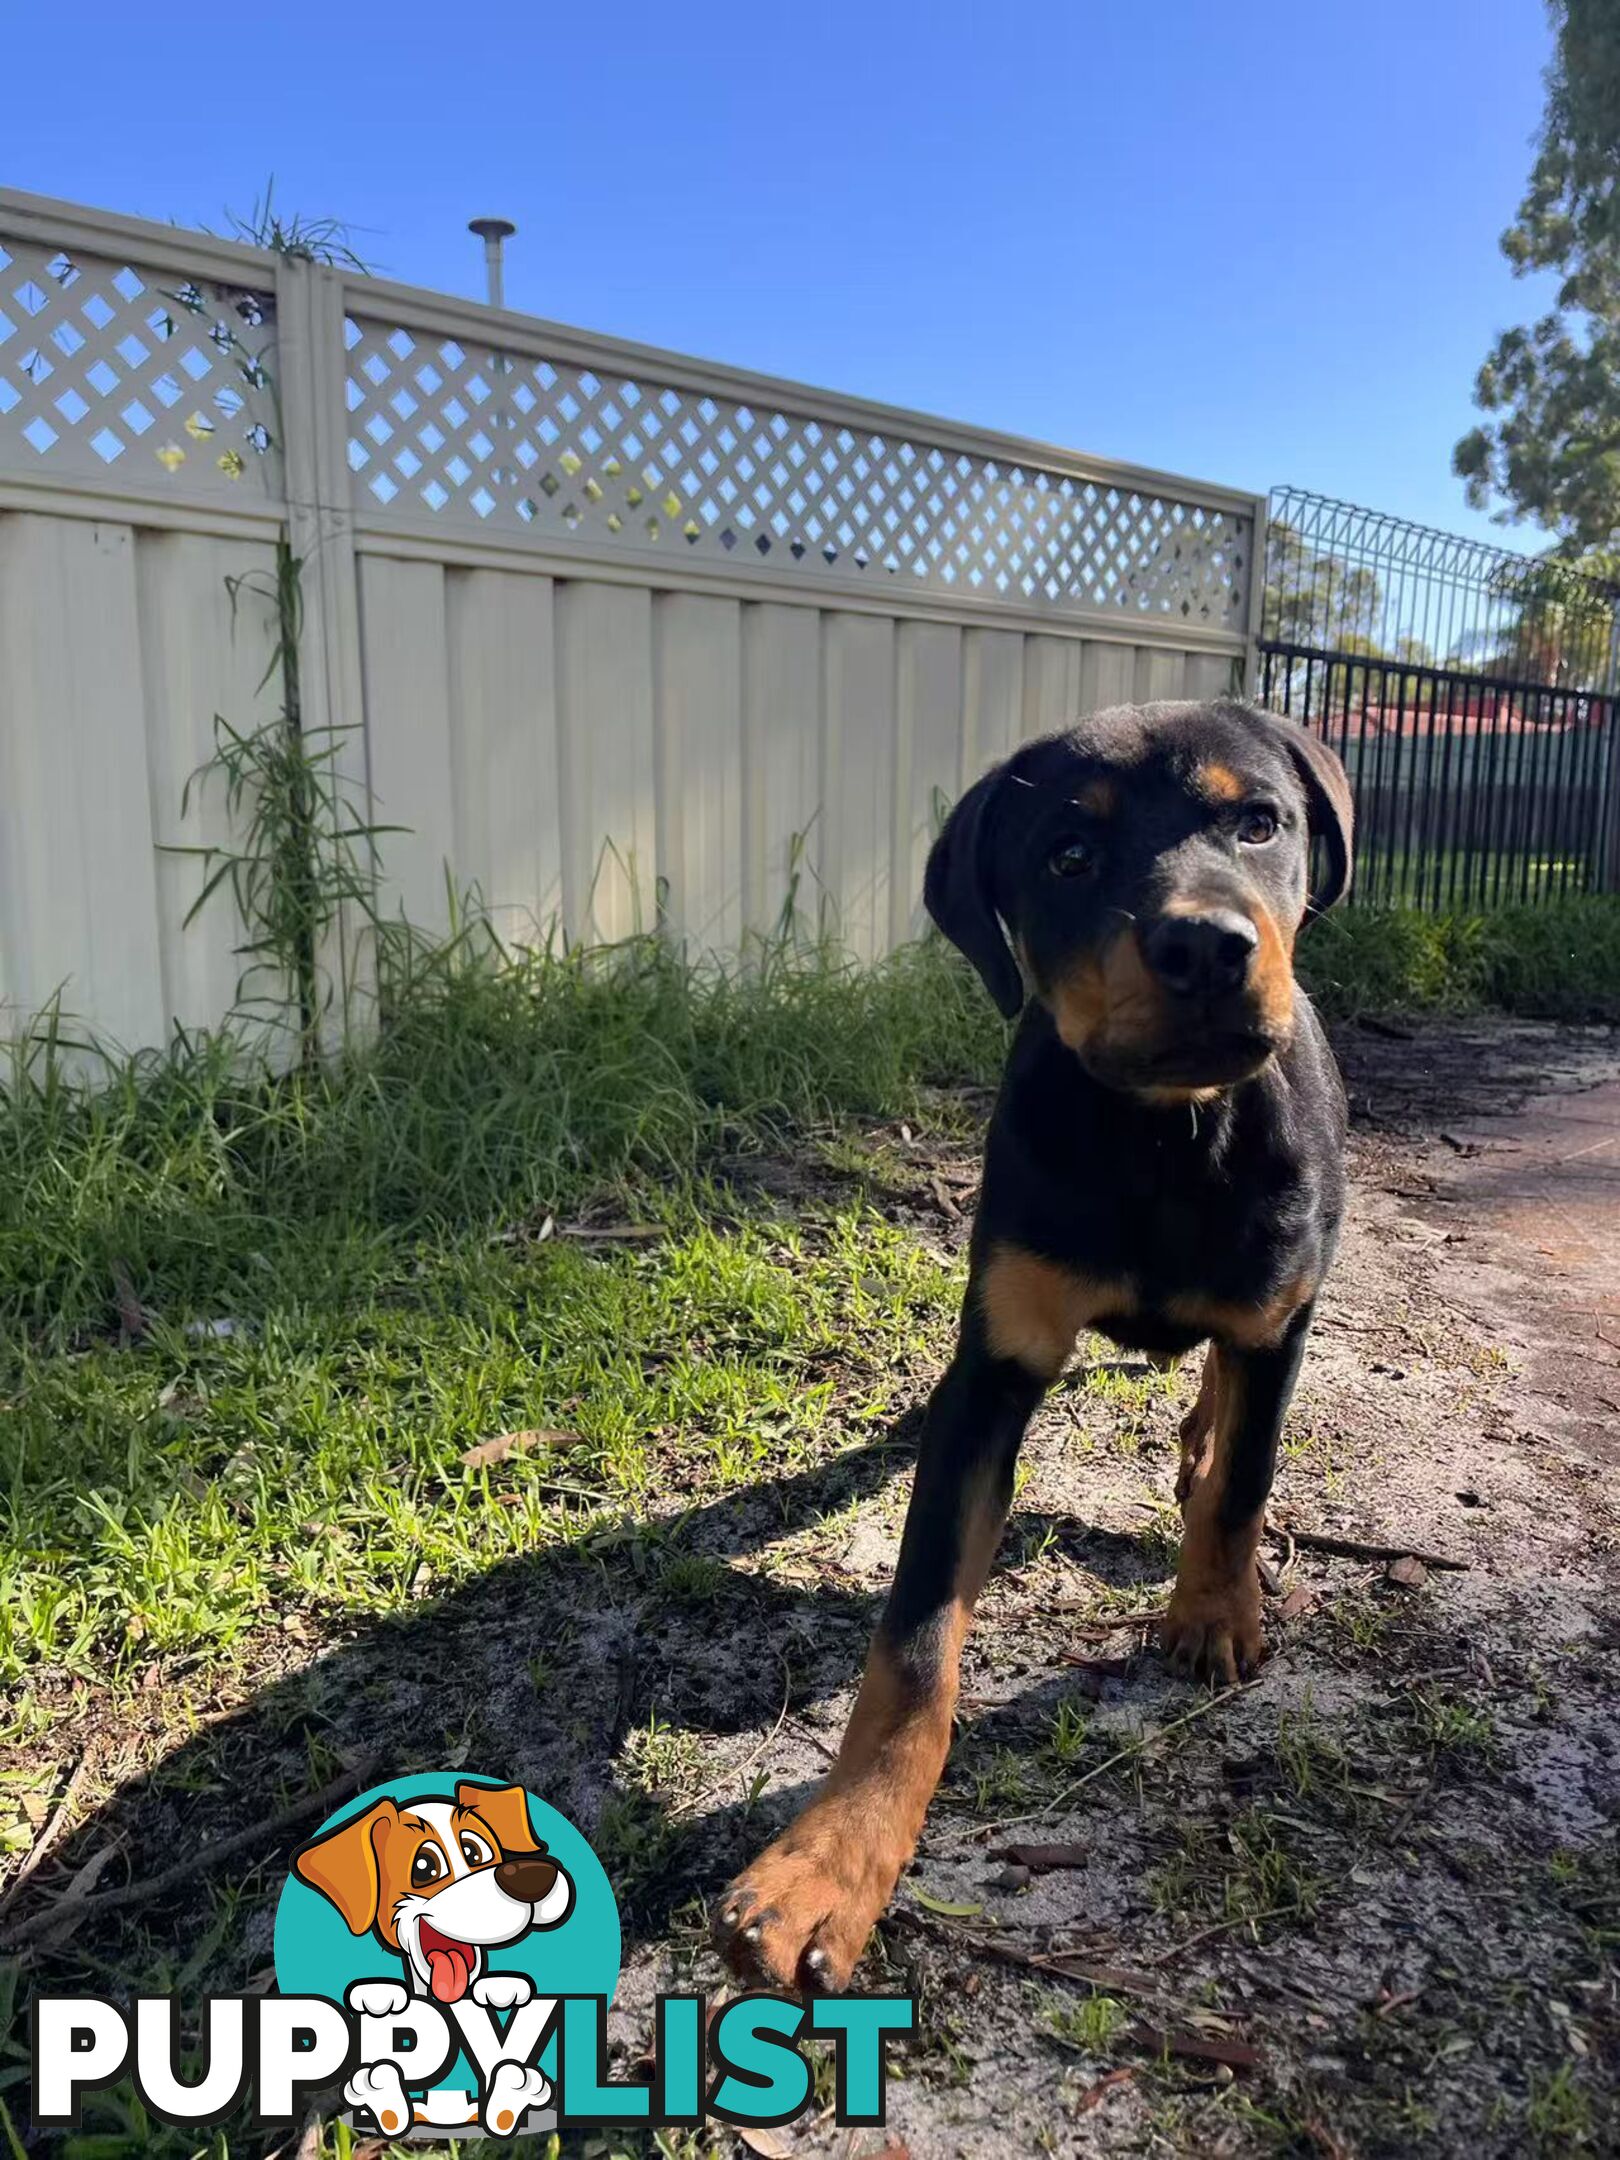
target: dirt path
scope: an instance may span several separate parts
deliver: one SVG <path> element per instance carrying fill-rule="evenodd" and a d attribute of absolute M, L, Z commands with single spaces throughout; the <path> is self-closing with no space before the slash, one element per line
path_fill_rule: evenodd
<path fill-rule="evenodd" d="M 1613 1037 L 1484 1025 L 1410 1040 L 1358 1033 L 1344 1048 L 1357 1119 L 1353 1213 L 1298 1399 L 1273 1515 L 1291 1527 L 1457 1557 L 1463 1570 L 1392 1583 L 1383 1564 L 1273 1547 L 1283 1578 L 1268 1611 L 1274 1654 L 1257 1686 L 1214 1705 L 1168 1678 L 1136 1626 L 1101 1632 L 1098 1616 L 1158 1603 L 1174 1562 L 1172 1430 L 1191 1375 L 1159 1388 L 1128 1366 L 1057 1393 L 1033 1433 L 1011 1533 L 968 1654 L 963 1727 L 918 1860 L 863 1976 L 920 1992 L 924 2033 L 891 2097 L 891 2135 L 920 2157 L 1071 2152 L 1493 2154 L 1616 2149 L 1617 2017 L 1616 1513 L 1610 1488 L 1620 1400 L 1620 1063 Z M 838 1684 L 777 1730 L 729 1735 L 716 1757 L 770 1772 L 769 1792 L 750 1820 L 720 1818 L 708 1856 L 715 1881 L 787 1812 L 835 1743 L 849 1699 L 845 1645 Z M 896 1552 L 906 1481 L 889 1480 L 790 1556 L 825 1567 L 842 1590 L 879 1594 Z M 618 2018 L 628 2035 L 673 1969 L 717 1979 L 693 1932 L 635 1954 Z M 1019 1842 L 1066 1848 L 1061 1866 L 1027 1870 L 998 1856 Z M 864 2155 L 879 2138 L 828 2131 L 790 2148 Z M 1089 1982 L 1040 1963 L 1066 1954 Z M 1166 2060 L 1153 2032 L 1190 2051 Z"/>

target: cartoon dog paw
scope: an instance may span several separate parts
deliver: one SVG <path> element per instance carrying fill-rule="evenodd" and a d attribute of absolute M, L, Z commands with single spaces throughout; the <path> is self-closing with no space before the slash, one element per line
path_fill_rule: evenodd
<path fill-rule="evenodd" d="M 502 2137 L 510 2135 L 519 2127 L 526 2111 L 543 2103 L 550 2097 L 551 2088 L 544 2074 L 531 2066 L 510 2062 L 501 2062 L 491 2077 L 482 2112 L 483 2125 L 487 2133 Z"/>
<path fill-rule="evenodd" d="M 392 2136 L 406 2130 L 412 2118 L 400 2070 L 394 2062 L 374 2065 L 363 2065 L 350 2077 L 344 2088 L 345 2098 L 352 2107 L 366 2110 L 385 2135 Z"/>
<path fill-rule="evenodd" d="M 398 2015 L 406 2009 L 409 1999 L 406 1987 L 395 1981 L 360 1981 L 352 1984 L 347 1991 L 346 2000 L 351 2010 L 362 2015 L 381 2017 Z"/>
<path fill-rule="evenodd" d="M 476 1980 L 470 1990 L 472 2000 L 483 2008 L 500 2011 L 512 2010 L 533 2000 L 534 1988 L 529 1976 L 519 1973 L 490 1973 Z"/>

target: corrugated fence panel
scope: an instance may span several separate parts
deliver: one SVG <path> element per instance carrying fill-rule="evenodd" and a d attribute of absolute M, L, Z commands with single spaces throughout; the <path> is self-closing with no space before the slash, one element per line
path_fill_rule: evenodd
<path fill-rule="evenodd" d="M 450 918 L 447 873 L 456 861 L 457 841 L 450 715 L 445 573 L 439 564 L 368 557 L 359 565 L 360 621 L 373 821 L 389 830 L 379 842 L 386 875 L 379 906 L 385 915 L 401 912 L 424 929 L 444 931 Z"/>
<path fill-rule="evenodd" d="M 665 593 L 654 600 L 652 617 L 657 855 L 665 890 L 666 918 L 672 932 L 694 949 L 736 951 L 743 928 L 742 703 L 742 606 L 734 600 Z"/>
<path fill-rule="evenodd" d="M 561 914 L 562 842 L 559 803 L 553 582 L 548 576 L 474 570 L 450 572 L 446 585 L 449 721 L 454 803 L 455 873 L 460 884 L 476 888 L 502 937 L 517 944 L 543 943 Z"/>
<path fill-rule="evenodd" d="M 818 611 L 788 604 L 745 604 L 742 615 L 743 715 L 742 740 L 742 801 L 745 922 L 749 931 L 766 936 L 779 926 L 786 908 L 793 912 L 801 929 L 814 920 L 826 826 L 821 811 L 822 638 Z"/>
<path fill-rule="evenodd" d="M 134 539 L 130 526 L 18 514 L 0 517 L 0 658 L 4 667 L 4 725 L 0 729 L 0 915 L 6 961 L 2 988 L 16 1025 L 61 992 L 64 1008 L 126 1048 L 164 1042 L 169 1033 L 161 963 L 155 839 L 150 811 Z"/>
<path fill-rule="evenodd" d="M 274 978 L 249 973 L 252 961 L 239 950 L 245 933 L 224 886 L 187 922 L 211 866 L 201 858 L 173 850 L 228 846 L 235 840 L 224 772 L 209 766 L 216 753 L 215 715 L 244 735 L 276 719 L 282 702 L 279 678 L 266 676 L 274 639 L 274 546 L 180 532 L 148 531 L 135 535 L 138 626 L 144 690 L 150 810 L 154 839 L 163 1008 L 168 1019 L 190 1030 L 215 1026 L 237 998 L 274 995 Z"/>
<path fill-rule="evenodd" d="M 897 651 L 894 822 L 889 942 L 895 946 L 920 933 L 926 924 L 921 890 L 926 857 L 946 809 L 961 791 L 962 634 L 955 626 L 905 622 L 899 626 Z"/>
<path fill-rule="evenodd" d="M 1021 632 L 970 628 L 964 635 L 963 739 L 962 784 L 967 785 L 992 763 L 1008 755 L 1024 737 L 1023 723 L 1024 637 Z"/>
<path fill-rule="evenodd" d="M 659 872 L 654 791 L 655 762 L 651 619 L 652 595 L 646 588 L 582 581 L 559 582 L 557 589 L 557 682 L 564 911 L 571 932 L 589 942 L 613 942 L 655 926 Z"/>
<path fill-rule="evenodd" d="M 889 948 L 889 892 L 894 871 L 891 824 L 894 783 L 896 624 L 885 617 L 834 610 L 823 617 L 823 673 L 822 803 L 827 833 L 823 853 L 825 888 L 831 904 L 827 928 L 860 959 L 875 959 Z"/>

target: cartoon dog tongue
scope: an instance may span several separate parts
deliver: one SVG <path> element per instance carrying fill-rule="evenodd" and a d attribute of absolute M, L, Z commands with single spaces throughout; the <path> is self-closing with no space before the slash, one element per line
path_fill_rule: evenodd
<path fill-rule="evenodd" d="M 461 2000 L 470 1983 L 472 1956 L 466 1947 L 443 1936 L 434 1930 L 431 1940 L 424 1939 L 422 1947 L 428 1963 L 431 1995 L 438 2001 L 448 2005 Z"/>

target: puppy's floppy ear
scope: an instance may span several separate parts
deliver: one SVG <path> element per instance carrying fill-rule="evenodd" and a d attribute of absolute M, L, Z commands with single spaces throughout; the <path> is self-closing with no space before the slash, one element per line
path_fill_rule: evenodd
<path fill-rule="evenodd" d="M 293 1874 L 327 1898 L 341 1914 L 352 1935 L 366 1934 L 378 1920 L 381 1893 L 377 1850 L 378 1834 L 384 1835 L 398 1823 L 399 1811 L 393 1800 L 386 1798 L 356 1817 L 306 1844 L 293 1856 Z"/>
<path fill-rule="evenodd" d="M 1269 734 L 1290 758 L 1306 792 L 1310 832 L 1322 841 L 1327 861 L 1327 876 L 1313 884 L 1308 903 L 1310 912 L 1320 914 L 1338 902 L 1348 892 L 1352 879 L 1353 807 L 1347 774 L 1341 761 L 1327 743 L 1305 726 L 1282 714 L 1256 711 L 1253 717 L 1263 722 Z"/>
<path fill-rule="evenodd" d="M 462 1782 L 456 1786 L 456 1802 L 458 1807 L 477 1814 L 492 1832 L 503 1854 L 510 1857 L 540 1850 L 530 1823 L 526 1794 L 516 1786 L 493 1788 Z"/>
<path fill-rule="evenodd" d="M 998 766 L 973 785 L 953 808 L 930 853 L 925 873 L 924 896 L 926 908 L 939 929 L 975 967 L 1004 1017 L 1014 1019 L 1024 1004 L 1024 984 L 996 909 L 992 881 L 991 827 L 994 812 L 1007 783 L 1005 767 Z"/>

